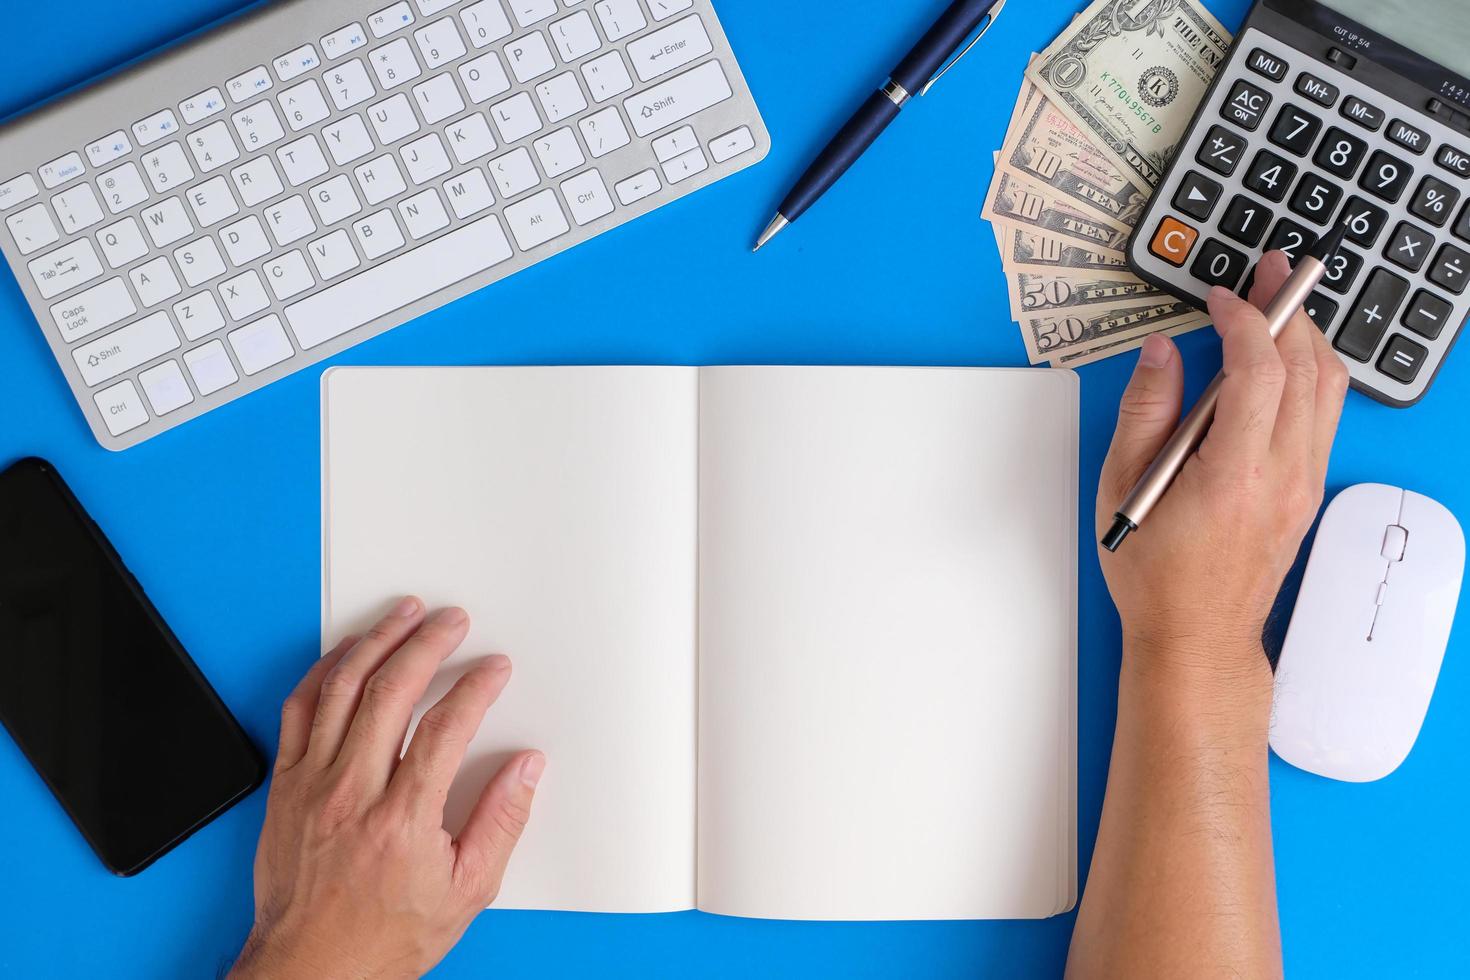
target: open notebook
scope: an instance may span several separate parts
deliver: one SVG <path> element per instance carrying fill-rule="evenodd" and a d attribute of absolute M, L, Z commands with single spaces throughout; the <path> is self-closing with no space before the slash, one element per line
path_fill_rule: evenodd
<path fill-rule="evenodd" d="M 591 368 L 341 368 L 323 380 L 323 641 L 364 628 L 404 592 L 469 610 L 473 631 L 428 694 L 437 701 L 470 657 L 504 651 L 516 664 L 510 686 L 487 718 L 448 804 L 448 827 L 457 828 L 482 783 L 511 750 L 537 746 L 549 757 L 532 818 L 495 907 L 628 912 L 687 910 L 784 919 L 1036 918 L 1062 913 L 1075 903 L 1075 681 L 1078 388 L 1071 372 L 958 369 L 734 367 L 603 367 Z"/>

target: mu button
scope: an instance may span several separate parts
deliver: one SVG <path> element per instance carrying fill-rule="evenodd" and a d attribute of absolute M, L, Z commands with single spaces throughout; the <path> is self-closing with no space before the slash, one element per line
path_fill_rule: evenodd
<path fill-rule="evenodd" d="M 1172 217 L 1166 216 L 1161 222 L 1150 244 L 1150 252 L 1175 266 L 1183 266 L 1191 251 L 1198 237 L 1198 230 Z"/>

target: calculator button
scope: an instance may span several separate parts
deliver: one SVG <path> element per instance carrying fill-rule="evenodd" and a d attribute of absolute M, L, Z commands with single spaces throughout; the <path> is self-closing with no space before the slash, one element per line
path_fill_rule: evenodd
<path fill-rule="evenodd" d="M 1390 125 L 1386 135 L 1391 141 L 1417 155 L 1422 155 L 1428 147 L 1429 141 L 1428 135 L 1422 131 L 1400 120 L 1395 120 Z"/>
<path fill-rule="evenodd" d="M 1222 192 L 1222 188 L 1220 184 L 1192 170 L 1185 175 L 1173 199 L 1174 207 L 1199 221 L 1206 221 L 1214 211 Z"/>
<path fill-rule="evenodd" d="M 1401 222 L 1392 235 L 1384 251 L 1385 258 L 1407 270 L 1417 272 L 1428 258 L 1434 242 L 1433 236 L 1408 222 Z"/>
<path fill-rule="evenodd" d="M 1374 195 L 1390 202 L 1396 202 L 1402 195 L 1412 176 L 1412 169 L 1409 164 L 1382 151 L 1377 151 L 1371 157 L 1359 185 Z"/>
<path fill-rule="evenodd" d="M 1288 205 L 1292 211 L 1318 224 L 1325 224 L 1335 212 L 1343 193 L 1340 186 L 1321 177 L 1314 173 L 1309 172 L 1303 176 Z"/>
<path fill-rule="evenodd" d="M 1304 156 L 1309 153 L 1323 124 L 1319 118 L 1288 103 L 1280 112 L 1268 135 L 1271 142 L 1286 149 L 1297 156 Z"/>
<path fill-rule="evenodd" d="M 1233 199 L 1219 223 L 1220 231 L 1231 238 L 1249 247 L 1254 247 L 1260 243 L 1270 225 L 1273 215 L 1267 208 L 1244 195 L 1237 195 Z"/>
<path fill-rule="evenodd" d="M 1339 304 L 1317 292 L 1312 292 L 1304 305 L 1304 310 L 1322 332 L 1326 332 L 1334 321 L 1339 310 Z"/>
<path fill-rule="evenodd" d="M 1401 335 L 1394 335 L 1386 346 L 1377 366 L 1379 371 L 1405 384 L 1412 384 L 1428 355 L 1428 351 L 1424 346 Z"/>
<path fill-rule="evenodd" d="M 1385 114 L 1382 110 L 1357 97 L 1350 97 L 1343 102 L 1340 112 L 1342 116 L 1371 130 L 1376 131 L 1381 128 L 1385 120 Z"/>
<path fill-rule="evenodd" d="M 1411 301 L 1401 321 L 1405 327 L 1430 340 L 1437 339 L 1454 311 L 1451 303 L 1425 290 L 1419 290 Z"/>
<path fill-rule="evenodd" d="M 1368 361 L 1407 294 L 1408 286 L 1406 281 L 1384 269 L 1377 269 L 1373 273 L 1334 342 L 1338 350 L 1360 361 Z"/>
<path fill-rule="evenodd" d="M 1351 70 L 1356 66 L 1357 58 L 1337 48 L 1333 48 L 1328 51 L 1327 60 L 1331 63 L 1344 70 Z"/>
<path fill-rule="evenodd" d="M 1467 205 L 1453 229 L 1455 235 L 1463 240 L 1470 241 L 1470 205 Z"/>
<path fill-rule="evenodd" d="M 1288 219 L 1284 218 L 1278 222 L 1265 247 L 1265 251 L 1282 250 L 1294 265 L 1299 260 L 1306 250 L 1314 246 L 1318 238 L 1317 234 Z"/>
<path fill-rule="evenodd" d="M 1193 248 L 1199 234 L 1198 230 L 1172 217 L 1166 216 L 1161 222 L 1150 244 L 1150 253 L 1176 266 L 1182 267 Z"/>
<path fill-rule="evenodd" d="M 1470 254 L 1452 245 L 1445 245 L 1440 250 L 1433 265 L 1427 275 L 1429 281 L 1459 295 L 1464 291 L 1470 269 Z"/>
<path fill-rule="evenodd" d="M 1248 81 L 1242 79 L 1236 81 L 1229 95 L 1221 110 L 1221 114 L 1226 120 L 1234 123 L 1249 131 L 1256 130 L 1272 100 L 1270 95 L 1262 89 Z"/>
<path fill-rule="evenodd" d="M 1378 239 L 1388 219 L 1388 212 L 1360 197 L 1355 196 L 1350 198 L 1342 213 L 1341 219 L 1348 224 L 1347 239 L 1365 247 L 1372 247 Z"/>
<path fill-rule="evenodd" d="M 1443 227 L 1452 215 L 1460 197 L 1460 192 L 1446 183 L 1433 176 L 1426 176 L 1421 182 L 1417 191 L 1409 206 L 1410 213 L 1438 227 Z"/>
<path fill-rule="evenodd" d="M 1248 256 L 1214 239 L 1209 239 L 1204 244 L 1191 268 L 1191 273 L 1197 278 L 1213 286 L 1217 285 L 1232 289 L 1239 283 L 1249 264 Z"/>
<path fill-rule="evenodd" d="M 1212 127 L 1198 153 L 1197 158 L 1200 163 L 1225 176 L 1233 175 L 1246 148 L 1246 140 L 1238 134 L 1222 126 L 1217 125 Z"/>
<path fill-rule="evenodd" d="M 1470 176 L 1470 155 L 1449 145 L 1443 145 L 1436 154 L 1435 160 L 1438 165 L 1461 177 Z"/>
<path fill-rule="evenodd" d="M 1361 256 L 1349 249 L 1340 248 L 1327 262 L 1327 270 L 1322 279 L 1322 286 L 1339 294 L 1346 294 L 1361 271 L 1364 262 Z"/>
<path fill-rule="evenodd" d="M 1328 131 L 1314 158 L 1314 162 L 1328 172 L 1343 178 L 1351 178 L 1362 161 L 1367 149 L 1366 142 L 1336 127 L 1331 127 Z"/>
<path fill-rule="evenodd" d="M 1256 48 L 1249 56 L 1246 62 L 1249 69 L 1274 81 L 1282 81 L 1289 68 L 1285 62 L 1261 48 Z"/>
<path fill-rule="evenodd" d="M 1284 199 L 1298 172 L 1297 166 L 1268 150 L 1261 150 L 1257 154 L 1243 179 L 1244 186 L 1249 190 L 1273 202 L 1279 202 Z"/>
<path fill-rule="evenodd" d="M 1294 87 L 1296 92 L 1325 107 L 1330 107 L 1335 104 L 1340 94 L 1338 87 L 1322 80 L 1308 73 L 1304 73 L 1297 77 Z"/>

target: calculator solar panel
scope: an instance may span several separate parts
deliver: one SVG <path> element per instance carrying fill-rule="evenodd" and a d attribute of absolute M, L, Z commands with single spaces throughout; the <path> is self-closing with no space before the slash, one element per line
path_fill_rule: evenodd
<path fill-rule="evenodd" d="M 1295 260 L 1341 219 L 1348 221 L 1348 239 L 1307 307 L 1349 367 L 1354 387 L 1392 406 L 1410 406 L 1424 395 L 1470 313 L 1470 187 L 1470 111 L 1455 100 L 1470 101 L 1470 84 L 1456 92 L 1459 75 L 1415 55 L 1321 4 L 1298 0 L 1269 0 L 1254 7 L 1142 219 L 1129 248 L 1129 261 L 1142 276 L 1201 306 L 1212 285 L 1247 291 L 1256 261 L 1266 250 L 1281 249 Z M 1453 13 L 1441 27 L 1445 32 L 1465 27 L 1464 46 L 1470 52 L 1470 14 Z"/>

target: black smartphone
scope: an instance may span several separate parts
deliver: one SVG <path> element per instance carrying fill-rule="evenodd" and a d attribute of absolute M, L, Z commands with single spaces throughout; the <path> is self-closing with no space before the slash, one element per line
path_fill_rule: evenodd
<path fill-rule="evenodd" d="M 122 877 L 136 874 L 259 786 L 265 775 L 264 759 L 180 644 L 102 533 L 51 465 L 35 458 L 22 460 L 0 474 L 0 720 L 108 869 Z"/>

